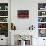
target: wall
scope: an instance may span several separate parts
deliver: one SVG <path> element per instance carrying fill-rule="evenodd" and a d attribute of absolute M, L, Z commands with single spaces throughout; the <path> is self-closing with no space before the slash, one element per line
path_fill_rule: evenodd
<path fill-rule="evenodd" d="M 35 27 L 35 30 L 36 34 L 32 33 L 34 34 L 33 40 L 32 38 L 33 42 L 33 46 L 40 46 L 41 43 L 42 45 L 43 46 L 44 45 L 43 38 L 38 37 L 38 30 L 37 31 L 38 23 L 38 17 L 37 19 L 38 15 L 38 3 L 45 3 L 46 1 L 46 0 L 11 0 L 11 22 L 15 24 L 17 29 L 16 32 L 18 29 L 18 33 L 20 29 L 22 31 L 23 30 L 27 30 L 30 25 L 31 27 L 32 23 Z M 17 16 L 17 10 L 23 10 L 24 9 L 29 10 L 29 19 L 18 19 Z M 35 37 L 36 35 L 37 37 Z M 26 32 L 25 31 L 25 33 L 26 33 Z M 38 43 L 39 43 L 39 44 L 38 45 Z"/>
<path fill-rule="evenodd" d="M 37 13 L 37 2 L 36 2 L 32 0 L 33 1 L 27 0 L 23 1 L 25 0 L 21 1 L 23 0 L 20 1 L 16 0 L 12 0 L 11 3 L 11 15 L 12 15 L 11 19 L 12 21 L 10 22 L 14 22 L 14 23 L 16 26 L 17 30 L 28 30 L 29 29 L 29 25 L 30 27 L 34 22 L 34 25 L 36 25 L 35 22 L 38 23 L 36 22 L 37 20 L 37 15 L 36 17 Z M 17 10 L 25 10 L 23 9 L 28 10 L 29 10 L 29 19 L 21 19 L 17 18 Z M 15 2 L 15 3 L 14 4 L 14 2 Z M 33 3 L 34 3 L 34 4 L 33 5 Z M 35 20 L 35 18 L 36 18 L 36 19 Z"/>

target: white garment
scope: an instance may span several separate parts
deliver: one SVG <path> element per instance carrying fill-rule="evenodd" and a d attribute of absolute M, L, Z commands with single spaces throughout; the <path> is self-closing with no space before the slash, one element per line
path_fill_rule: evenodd
<path fill-rule="evenodd" d="M 23 40 L 21 40 L 21 46 L 25 46 L 25 41 Z"/>

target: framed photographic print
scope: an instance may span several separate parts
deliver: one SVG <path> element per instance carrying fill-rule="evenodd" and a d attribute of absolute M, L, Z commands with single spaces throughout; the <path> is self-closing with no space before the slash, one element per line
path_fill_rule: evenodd
<path fill-rule="evenodd" d="M 8 23 L 0 23 L 0 35 L 5 35 L 5 37 L 8 37 Z"/>
<path fill-rule="evenodd" d="M 39 29 L 39 37 L 46 37 L 46 29 Z"/>

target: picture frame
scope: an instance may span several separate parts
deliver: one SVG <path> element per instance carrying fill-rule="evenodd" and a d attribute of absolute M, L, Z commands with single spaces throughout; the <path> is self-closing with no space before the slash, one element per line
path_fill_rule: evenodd
<path fill-rule="evenodd" d="M 29 10 L 17 10 L 17 17 L 20 18 L 29 18 Z"/>

